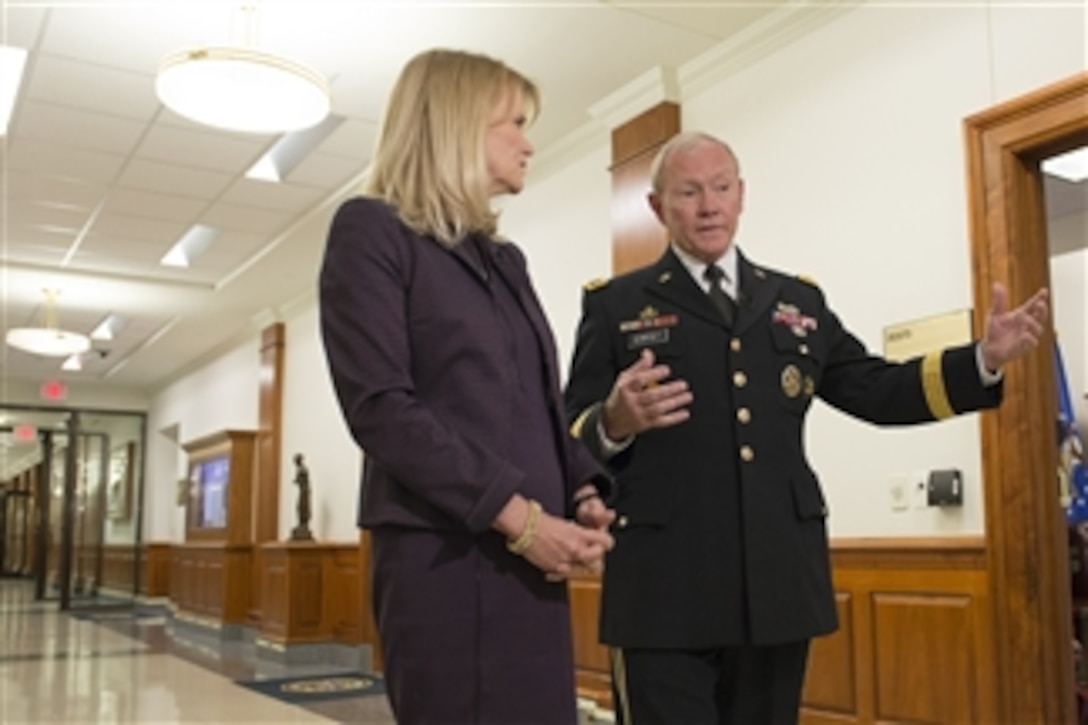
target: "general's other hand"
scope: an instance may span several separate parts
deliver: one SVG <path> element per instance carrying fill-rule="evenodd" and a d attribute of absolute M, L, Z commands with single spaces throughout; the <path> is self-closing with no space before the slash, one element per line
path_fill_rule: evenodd
<path fill-rule="evenodd" d="M 637 361 L 618 375 L 611 391 L 603 406 L 602 421 L 606 435 L 613 441 L 621 441 L 631 436 L 653 428 L 665 428 L 684 422 L 691 416 L 686 407 L 694 400 L 686 380 L 663 382 L 672 372 L 665 364 L 656 364 L 653 352 L 645 348 Z"/>
<path fill-rule="evenodd" d="M 1008 310 L 1008 294 L 1006 288 L 999 283 L 995 283 L 993 289 L 993 302 L 987 317 L 984 336 L 980 344 L 981 359 L 988 370 L 997 371 L 1005 364 L 1029 353 L 1036 348 L 1043 333 L 1049 316 L 1049 291 L 1043 287 L 1017 309 Z"/>

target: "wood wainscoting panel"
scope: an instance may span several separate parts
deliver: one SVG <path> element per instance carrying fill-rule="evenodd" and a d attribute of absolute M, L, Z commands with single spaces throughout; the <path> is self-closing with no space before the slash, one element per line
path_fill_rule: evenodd
<path fill-rule="evenodd" d="M 378 643 L 368 639 L 364 622 L 370 619 L 369 602 L 363 598 L 364 561 L 358 545 L 346 543 L 289 542 L 266 543 L 261 546 L 263 615 L 260 625 L 261 636 L 284 645 L 331 642 L 353 646 Z"/>
<path fill-rule="evenodd" d="M 839 608 L 840 630 L 813 642 L 803 699 L 802 722 L 810 725 L 837 723 L 997 723 L 998 701 L 993 644 L 993 623 L 984 540 L 974 537 L 953 538 L 836 540 L 832 545 L 833 574 Z"/>
<path fill-rule="evenodd" d="M 612 700 L 609 649 L 599 642 L 599 616 L 601 592 L 600 576 L 586 573 L 572 576 L 568 582 L 568 588 L 571 610 L 572 637 L 578 695 L 593 700 L 603 707 L 610 709 Z"/>
<path fill-rule="evenodd" d="M 803 694 L 803 702 L 826 713 L 840 713 L 848 716 L 857 711 L 857 678 L 855 658 L 855 624 L 853 620 L 853 609 L 852 594 L 843 592 L 836 592 L 836 604 L 839 620 L 839 630 L 831 635 L 813 640 L 810 650 L 807 673 Z"/>
<path fill-rule="evenodd" d="M 145 596 L 154 598 L 159 597 L 168 597 L 170 593 L 171 547 L 170 543 L 153 542 L 146 545 L 144 556 L 144 575 L 141 579 L 140 586 L 140 592 Z"/>
<path fill-rule="evenodd" d="M 181 610 L 224 624 L 244 624 L 249 601 L 251 545 L 189 543 L 172 547 L 171 582 L 175 584 L 170 592 L 171 601 Z"/>
<path fill-rule="evenodd" d="M 101 565 L 102 577 L 99 586 L 121 592 L 133 592 L 135 588 L 135 579 L 136 553 L 135 544 L 107 544 L 102 547 L 102 560 Z"/>
<path fill-rule="evenodd" d="M 263 555 L 259 557 L 261 569 L 262 611 L 260 622 L 260 631 L 264 636 L 279 640 L 287 638 L 289 624 L 288 617 L 288 562 L 286 556 L 277 551 L 269 552 L 266 545 Z"/>
<path fill-rule="evenodd" d="M 871 602 L 876 682 L 875 717 L 884 722 L 936 723 L 979 722 L 973 690 L 977 665 L 975 661 L 970 597 L 926 594 L 891 594 L 875 593 Z"/>
<path fill-rule="evenodd" d="M 356 645 L 364 642 L 363 622 L 364 616 L 369 617 L 369 602 L 363 602 L 361 559 L 358 546 L 346 544 L 333 547 L 331 560 L 332 572 L 328 582 L 328 590 L 330 597 L 330 614 L 333 638 L 337 641 L 345 644 Z"/>

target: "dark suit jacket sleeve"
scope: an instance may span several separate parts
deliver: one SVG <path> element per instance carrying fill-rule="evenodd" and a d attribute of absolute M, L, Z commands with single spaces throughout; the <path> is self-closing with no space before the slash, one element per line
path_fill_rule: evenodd
<path fill-rule="evenodd" d="M 431 409 L 418 399 L 412 373 L 414 345 L 423 344 L 409 327 L 406 305 L 414 258 L 407 231 L 387 207 L 373 200 L 362 199 L 350 201 L 339 210 L 332 223 L 320 278 L 321 330 L 331 375 L 346 421 L 357 443 L 391 473 L 398 483 L 476 532 L 488 529 L 502 507 L 517 490 L 524 474 L 490 449 L 466 439 L 439 420 Z"/>
<path fill-rule="evenodd" d="M 869 354 L 860 341 L 844 328 L 839 320 L 825 305 L 822 294 L 818 293 L 823 312 L 821 323 L 829 333 L 828 357 L 818 391 L 820 397 L 833 406 L 855 417 L 880 425 L 905 425 L 948 418 L 958 414 L 997 406 L 1002 398 L 1003 384 L 984 386 L 980 378 L 974 343 L 939 351 L 901 363 L 895 363 Z"/>

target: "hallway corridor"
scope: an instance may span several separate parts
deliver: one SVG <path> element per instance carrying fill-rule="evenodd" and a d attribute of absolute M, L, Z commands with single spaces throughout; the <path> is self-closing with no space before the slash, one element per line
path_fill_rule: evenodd
<path fill-rule="evenodd" d="M 254 661 L 253 646 L 242 643 L 203 644 L 175 639 L 167 630 L 167 618 L 148 608 L 106 611 L 74 610 L 72 614 L 60 613 L 56 602 L 34 602 L 32 582 L 20 579 L 0 579 L 0 723 L 204 723 L 249 722 L 272 723 L 345 722 L 390 725 L 393 721 L 384 695 L 344 695 L 295 705 L 255 691 L 241 683 L 296 676 L 321 675 L 355 676 L 332 667 L 284 666 Z"/>

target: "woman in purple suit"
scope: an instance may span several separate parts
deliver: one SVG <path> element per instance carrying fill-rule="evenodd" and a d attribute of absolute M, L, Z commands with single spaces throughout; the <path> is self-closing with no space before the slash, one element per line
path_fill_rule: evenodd
<path fill-rule="evenodd" d="M 371 531 L 374 610 L 381 640 L 391 707 L 400 723 L 574 723 L 576 719 L 572 648 L 565 576 L 579 569 L 595 569 L 613 542 L 606 528 L 615 514 L 603 504 L 611 482 L 566 429 L 553 337 L 528 277 L 524 257 L 516 246 L 498 236 L 492 197 L 520 192 L 532 147 L 523 132 L 540 105 L 535 84 L 497 60 L 464 52 L 433 49 L 410 60 L 392 91 L 364 195 L 343 203 L 332 222 L 320 279 L 321 327 L 328 363 L 346 422 L 364 453 L 359 524 Z"/>

